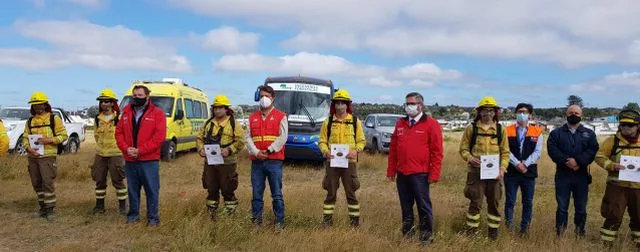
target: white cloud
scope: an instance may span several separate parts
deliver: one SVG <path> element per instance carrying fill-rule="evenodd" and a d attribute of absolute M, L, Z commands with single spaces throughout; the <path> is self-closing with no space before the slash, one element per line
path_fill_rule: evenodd
<path fill-rule="evenodd" d="M 293 55 L 288 55 L 280 57 L 269 57 L 257 54 L 246 54 L 226 55 L 214 62 L 214 69 L 219 71 L 242 72 L 260 71 L 265 72 L 272 72 L 284 74 L 335 77 L 355 79 L 364 84 L 382 87 L 397 87 L 410 80 L 413 85 L 418 85 L 422 87 L 433 87 L 437 81 L 458 79 L 463 76 L 458 70 L 442 69 L 432 63 L 420 63 L 395 69 L 374 65 L 366 65 L 356 64 L 338 56 L 304 52 L 300 52 Z"/>
<path fill-rule="evenodd" d="M 447 1 L 427 0 L 408 0 L 386 1 L 372 3 L 366 0 L 336 0 L 314 1 L 278 0 L 271 1 L 251 0 L 222 0 L 218 1 L 196 0 L 168 0 L 176 6 L 209 16 L 238 18 L 261 27 L 284 27 L 295 30 L 299 34 L 282 43 L 283 47 L 304 51 L 335 48 L 342 49 L 367 50 L 384 55 L 399 56 L 418 56 L 444 54 L 457 54 L 480 57 L 519 59 L 557 63 L 567 67 L 578 67 L 591 64 L 619 63 L 640 65 L 640 47 L 634 44 L 640 37 L 640 15 L 636 14 L 640 6 L 640 2 L 633 0 L 618 0 L 613 4 L 598 0 L 541 1 L 537 0 L 492 1 L 456 0 Z"/>
<path fill-rule="evenodd" d="M 590 82 L 568 85 L 567 90 L 572 92 L 595 93 L 601 94 L 605 93 L 612 94 L 618 94 L 621 96 L 632 94 L 637 95 L 640 91 L 640 72 L 629 72 L 625 71 L 617 74 L 610 74 L 603 77 L 601 79 Z"/>
<path fill-rule="evenodd" d="M 352 33 L 344 33 L 340 34 L 336 33 L 321 33 L 323 32 L 315 33 L 303 31 L 294 37 L 281 43 L 283 47 L 291 49 L 302 50 L 329 48 L 350 49 L 357 49 L 358 45 L 358 38 Z"/>
<path fill-rule="evenodd" d="M 85 6 L 90 7 L 97 7 L 102 6 L 108 3 L 109 0 L 31 0 L 31 1 L 37 9 L 38 8 L 44 8 L 46 7 L 48 2 L 54 4 L 57 2 L 60 3 L 68 3 Z"/>
<path fill-rule="evenodd" d="M 237 30 L 236 28 L 228 26 L 224 26 L 219 28 L 208 31 L 202 38 L 202 45 L 204 48 L 224 53 L 236 53 L 253 52 L 258 48 L 260 37 L 260 35 L 256 33 L 243 33 Z"/>
<path fill-rule="evenodd" d="M 417 80 L 412 80 L 409 84 L 409 86 L 420 88 L 430 88 L 435 87 L 435 83 L 431 81 Z"/>
<path fill-rule="evenodd" d="M 0 65 L 34 69 L 54 68 L 73 65 L 82 65 L 102 69 L 114 70 L 119 69 L 137 69 L 180 72 L 190 72 L 190 65 L 186 57 L 177 54 L 175 47 L 163 39 L 147 37 L 137 31 L 121 26 L 106 27 L 83 21 L 38 21 L 34 22 L 18 21 L 13 26 L 14 30 L 23 37 L 48 43 L 51 49 L 47 50 L 32 48 L 1 48 L 0 53 Z"/>
<path fill-rule="evenodd" d="M 390 95 L 380 95 L 377 100 L 381 102 L 389 102 L 393 101 L 394 97 Z"/>

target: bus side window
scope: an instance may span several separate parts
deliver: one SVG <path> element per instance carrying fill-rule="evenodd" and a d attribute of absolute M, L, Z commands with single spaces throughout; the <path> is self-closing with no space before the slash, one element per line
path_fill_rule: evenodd
<path fill-rule="evenodd" d="M 185 114 L 186 118 L 191 119 L 194 117 L 194 113 L 193 102 L 191 99 L 184 99 L 185 105 Z"/>

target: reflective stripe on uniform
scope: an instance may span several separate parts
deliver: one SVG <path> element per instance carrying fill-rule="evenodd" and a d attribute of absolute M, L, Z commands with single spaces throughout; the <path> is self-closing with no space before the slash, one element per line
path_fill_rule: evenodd
<path fill-rule="evenodd" d="M 207 206 L 217 206 L 218 204 L 218 202 L 214 200 L 207 200 L 206 203 Z"/>
<path fill-rule="evenodd" d="M 610 230 L 603 228 L 600 229 L 601 239 L 603 241 L 607 241 L 612 242 L 610 241 L 615 241 L 617 235 L 617 231 L 613 230 Z"/>
<path fill-rule="evenodd" d="M 38 199 L 38 201 L 44 201 L 44 192 L 36 192 Z"/>
<path fill-rule="evenodd" d="M 106 190 L 95 190 L 96 198 L 99 199 L 104 199 L 106 195 Z"/>
<path fill-rule="evenodd" d="M 480 223 L 480 214 L 473 215 L 468 213 L 466 215 L 467 220 L 466 223 L 467 226 L 475 228 L 479 227 Z"/>
<path fill-rule="evenodd" d="M 323 207 L 323 213 L 327 215 L 331 215 L 335 213 L 334 212 L 335 205 L 331 205 L 325 204 Z"/>
<path fill-rule="evenodd" d="M 489 214 L 487 214 L 488 223 L 487 223 L 490 228 L 499 228 L 500 226 L 501 219 L 500 217 Z"/>
<path fill-rule="evenodd" d="M 640 232 L 638 231 L 631 231 L 631 234 L 635 237 L 640 238 Z"/>
<path fill-rule="evenodd" d="M 253 136 L 252 139 L 255 142 L 270 141 L 274 141 L 276 140 L 278 136 Z"/>
<path fill-rule="evenodd" d="M 348 205 L 349 216 L 353 216 L 355 217 L 360 216 L 360 205 L 358 204 L 356 205 Z"/>

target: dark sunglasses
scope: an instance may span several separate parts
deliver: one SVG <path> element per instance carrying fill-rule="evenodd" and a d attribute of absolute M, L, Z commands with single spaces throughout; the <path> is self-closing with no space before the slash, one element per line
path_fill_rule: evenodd
<path fill-rule="evenodd" d="M 638 126 L 638 124 L 630 123 L 621 123 L 620 126 L 623 127 L 631 127 Z"/>
<path fill-rule="evenodd" d="M 115 103 L 113 101 L 109 100 L 101 100 L 100 103 Z"/>

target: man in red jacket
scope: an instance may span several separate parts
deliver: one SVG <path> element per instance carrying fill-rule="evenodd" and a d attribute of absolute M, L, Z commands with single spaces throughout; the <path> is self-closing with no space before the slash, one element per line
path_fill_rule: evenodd
<path fill-rule="evenodd" d="M 441 127 L 437 121 L 423 112 L 424 108 L 423 96 L 415 91 L 406 96 L 405 110 L 407 117 L 399 119 L 396 123 L 394 132 L 391 138 L 388 162 L 387 176 L 390 181 L 396 181 L 402 212 L 402 234 L 407 238 L 415 234 L 413 207 L 415 201 L 418 211 L 420 235 L 419 240 L 424 246 L 432 242 L 433 224 L 433 214 L 429 191 L 429 185 L 438 181 L 440 177 L 441 167 L 443 156 L 443 140 Z"/>
<path fill-rule="evenodd" d="M 127 180 L 130 202 L 129 211 L 127 215 L 127 224 L 134 224 L 140 220 L 139 213 L 140 189 L 144 187 L 147 203 L 147 225 L 151 227 L 157 227 L 160 222 L 158 212 L 160 183 L 159 178 L 159 166 L 160 152 L 166 133 L 166 121 L 165 114 L 162 110 L 151 103 L 149 97 L 150 91 L 145 85 L 135 85 L 132 92 L 133 99 L 131 104 L 125 107 L 116 129 L 115 135 L 118 147 L 122 152 L 125 158 L 125 172 Z"/>

